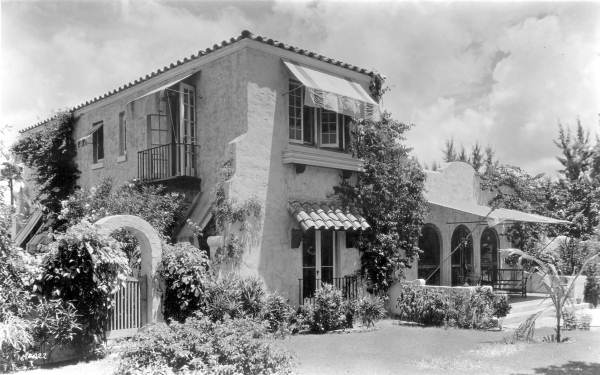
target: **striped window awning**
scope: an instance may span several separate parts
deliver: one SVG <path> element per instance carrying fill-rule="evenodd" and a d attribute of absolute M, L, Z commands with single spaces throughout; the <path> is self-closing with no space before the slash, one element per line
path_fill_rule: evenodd
<path fill-rule="evenodd" d="M 339 205 L 330 202 L 324 203 L 294 200 L 289 202 L 289 211 L 298 222 L 303 231 L 311 229 L 324 230 L 328 229 L 335 230 L 345 230 L 349 231 L 356 230 L 366 230 L 371 227 L 362 216 L 353 210 L 347 208 L 343 208 Z"/>
<path fill-rule="evenodd" d="M 362 118 L 377 121 L 381 119 L 381 111 L 378 103 L 374 101 L 364 88 L 358 83 L 350 79 L 335 76 L 289 61 L 284 60 L 283 62 L 296 79 L 301 82 L 305 89 L 305 93 L 304 104 L 308 106 L 327 109 L 339 113 L 357 118 Z"/>

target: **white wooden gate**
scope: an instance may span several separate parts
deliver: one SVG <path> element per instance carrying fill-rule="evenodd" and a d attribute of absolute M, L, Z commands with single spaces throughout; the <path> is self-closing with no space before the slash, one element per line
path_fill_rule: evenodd
<path fill-rule="evenodd" d="M 146 298 L 146 286 L 147 288 L 146 278 L 143 276 L 139 278 L 128 277 L 124 287 L 119 290 L 116 295 L 114 308 L 110 309 L 106 335 L 107 339 L 112 339 L 131 336 L 135 334 L 146 322 L 145 312 Z"/>

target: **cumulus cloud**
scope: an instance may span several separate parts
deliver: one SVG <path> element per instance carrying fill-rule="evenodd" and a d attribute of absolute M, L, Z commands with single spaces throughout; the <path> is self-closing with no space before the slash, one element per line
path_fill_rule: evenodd
<path fill-rule="evenodd" d="M 440 159 L 443 144 L 448 137 L 467 146 L 477 142 L 493 145 L 502 161 L 523 166 L 534 172 L 556 170 L 554 139 L 558 121 L 573 124 L 578 116 L 584 125 L 595 131 L 599 111 L 599 5 L 591 3 L 545 3 L 517 4 L 380 2 L 376 3 L 308 2 L 242 3 L 197 3 L 129 2 L 83 4 L 3 3 L 2 64 L 2 117 L 4 122 L 24 126 L 58 108 L 76 104 L 194 52 L 233 36 L 246 29 L 385 74 L 392 90 L 384 98 L 384 106 L 399 120 L 416 124 L 407 138 L 416 156 L 427 164 Z"/>

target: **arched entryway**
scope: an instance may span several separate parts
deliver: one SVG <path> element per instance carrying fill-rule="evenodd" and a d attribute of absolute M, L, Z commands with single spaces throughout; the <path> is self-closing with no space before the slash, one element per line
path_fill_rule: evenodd
<path fill-rule="evenodd" d="M 454 231 L 451 238 L 451 251 L 453 252 L 451 258 L 451 269 L 452 285 L 462 285 L 470 283 L 473 276 L 474 267 L 473 266 L 473 240 L 469 229 L 463 225 L 459 225 Z"/>
<path fill-rule="evenodd" d="M 437 228 L 432 224 L 427 224 L 422 228 L 419 240 L 418 245 L 422 252 L 419 257 L 418 268 L 418 279 L 426 279 L 426 284 L 431 285 L 440 285 L 440 267 L 441 241 L 441 237 Z"/>
<path fill-rule="evenodd" d="M 499 239 L 496 231 L 492 228 L 486 228 L 481 235 L 480 244 L 481 259 L 480 262 L 482 282 L 492 285 L 495 285 L 497 280 L 498 256 Z"/>
<path fill-rule="evenodd" d="M 134 235 L 140 245 L 141 259 L 139 284 L 132 288 L 128 285 L 119 293 L 123 294 L 123 306 L 117 306 L 127 312 L 120 315 L 119 327 L 131 326 L 133 324 L 120 324 L 126 320 L 135 320 L 130 316 L 138 316 L 135 305 L 138 305 L 140 319 L 139 326 L 163 321 L 162 314 L 161 297 L 162 297 L 160 281 L 156 276 L 157 269 L 162 257 L 162 247 L 160 237 L 154 228 L 146 221 L 136 216 L 130 215 L 115 215 L 102 218 L 95 223 L 101 233 L 108 235 L 120 229 L 124 229 Z M 137 329 L 131 328 L 124 335 L 134 333 Z M 139 296 L 134 295 L 136 290 Z"/>

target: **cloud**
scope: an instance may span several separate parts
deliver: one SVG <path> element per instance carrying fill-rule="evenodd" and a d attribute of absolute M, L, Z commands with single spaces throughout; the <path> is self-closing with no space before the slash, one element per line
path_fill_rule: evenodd
<path fill-rule="evenodd" d="M 469 146 L 477 141 L 494 146 L 502 161 L 523 166 L 534 172 L 556 170 L 553 161 L 556 150 L 552 142 L 558 121 L 572 124 L 578 116 L 584 125 L 595 130 L 600 109 L 598 59 L 600 5 L 572 3 L 485 4 L 481 3 L 335 2 L 216 3 L 192 2 L 173 3 L 124 1 L 119 3 L 40 3 L 20 2 L 3 4 L 2 63 L 2 121 L 22 127 L 44 118 L 55 109 L 74 105 L 234 35 L 245 29 L 385 74 L 392 89 L 384 98 L 384 106 L 399 120 L 416 124 L 407 137 L 418 159 L 428 163 L 441 158 L 441 148 L 447 138 Z"/>

